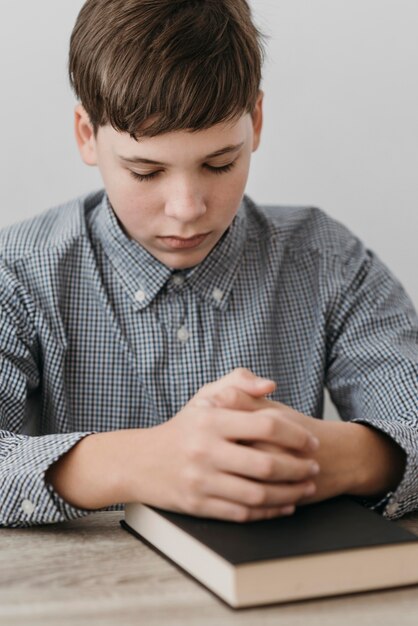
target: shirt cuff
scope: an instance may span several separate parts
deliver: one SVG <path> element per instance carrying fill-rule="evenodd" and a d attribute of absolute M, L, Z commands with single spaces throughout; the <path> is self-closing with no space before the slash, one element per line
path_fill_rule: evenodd
<path fill-rule="evenodd" d="M 67 452 L 83 438 L 96 432 L 88 432 L 55 434 L 20 438 L 10 435 L 12 441 L 8 447 L 7 453 L 0 466 L 0 477 L 2 481 L 2 492 L 0 496 L 0 526 L 13 527 L 23 527 L 35 525 L 55 523 L 78 518 L 86 515 L 92 511 L 73 507 L 63 500 L 46 480 L 45 476 L 48 468 Z"/>
<path fill-rule="evenodd" d="M 397 519 L 413 511 L 418 509 L 418 440 L 410 425 L 410 417 L 401 414 L 396 420 L 387 420 L 364 417 L 351 420 L 356 423 L 362 423 L 378 430 L 390 437 L 404 452 L 406 456 L 405 470 L 402 478 L 395 489 L 386 493 L 384 497 L 378 498 L 365 498 L 361 501 L 369 508 L 381 513 L 388 519 Z"/>

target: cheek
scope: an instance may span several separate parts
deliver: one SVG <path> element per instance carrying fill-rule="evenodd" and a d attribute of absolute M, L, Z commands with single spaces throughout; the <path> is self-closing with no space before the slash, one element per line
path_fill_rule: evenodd
<path fill-rule="evenodd" d="M 245 165 L 241 165 L 229 176 L 227 175 L 222 185 L 217 186 L 215 181 L 214 187 L 219 189 L 218 202 L 223 203 L 232 207 L 236 208 L 241 201 L 246 185 L 248 178 L 249 168 Z"/>
<path fill-rule="evenodd" d="M 141 211 L 141 205 L 149 207 L 152 205 L 150 194 L 146 184 L 140 184 L 125 170 L 114 172 L 108 172 L 109 176 L 103 176 L 107 193 L 114 208 L 119 207 L 119 210 L 130 216 Z"/>
<path fill-rule="evenodd" d="M 244 188 L 247 182 L 249 174 L 250 166 L 250 154 L 245 154 L 237 165 L 236 170 L 232 170 L 234 173 L 232 177 L 232 181 L 234 189 L 239 192 Z"/>

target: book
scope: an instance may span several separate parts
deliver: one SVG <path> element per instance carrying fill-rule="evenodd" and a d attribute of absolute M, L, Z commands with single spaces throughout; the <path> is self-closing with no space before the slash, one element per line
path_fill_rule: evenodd
<path fill-rule="evenodd" d="M 298 508 L 292 516 L 245 523 L 231 522 L 171 512 L 138 503 L 128 503 L 125 507 L 125 518 L 121 522 L 122 527 L 183 569 L 232 607 L 237 608 L 409 585 L 418 583 L 418 537 L 351 498 L 345 496 Z"/>

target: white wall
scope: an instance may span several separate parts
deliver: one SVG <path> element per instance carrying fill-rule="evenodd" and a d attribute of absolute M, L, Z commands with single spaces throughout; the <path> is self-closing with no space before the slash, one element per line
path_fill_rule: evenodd
<path fill-rule="evenodd" d="M 248 190 L 260 202 L 302 203 L 319 206 L 344 223 L 363 239 L 386 263 L 401 280 L 418 307 L 418 35 L 418 1 L 410 0 L 251 0 L 259 26 L 271 37 L 268 44 L 269 60 L 265 67 L 266 119 L 263 147 L 254 159 Z"/>
<path fill-rule="evenodd" d="M 306 204 L 319 206 L 348 226 L 376 251 L 403 283 L 418 307 L 418 175 L 418 36 L 418 1 L 412 0 L 251 0 L 257 24 L 270 36 L 263 85 L 265 96 L 265 123 L 262 146 L 254 156 L 247 193 L 260 203 Z M 2 145 L 0 153 L 1 191 L 0 227 L 35 213 L 102 185 L 97 171 L 82 164 L 77 153 L 72 128 L 73 97 L 67 82 L 66 67 L 69 35 L 84 0 L 23 0 L 17 3 L 0 0 L 0 67 L 1 83 L 0 116 Z"/>

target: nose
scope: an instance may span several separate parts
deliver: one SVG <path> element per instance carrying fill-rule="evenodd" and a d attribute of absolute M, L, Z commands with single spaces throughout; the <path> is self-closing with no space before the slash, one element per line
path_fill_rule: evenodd
<path fill-rule="evenodd" d="M 171 217 L 182 223 L 192 223 L 198 221 L 200 217 L 206 213 L 206 207 L 201 193 L 197 190 L 193 190 L 185 186 L 182 188 L 177 187 L 171 192 L 171 196 L 167 201 L 165 205 L 165 212 L 166 216 Z"/>

